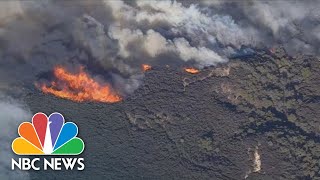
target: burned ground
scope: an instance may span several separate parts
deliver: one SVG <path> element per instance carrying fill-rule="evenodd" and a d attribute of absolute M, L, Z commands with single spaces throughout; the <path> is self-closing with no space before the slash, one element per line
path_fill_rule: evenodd
<path fill-rule="evenodd" d="M 150 71 L 146 72 L 144 82 L 133 94 L 120 103 L 113 104 L 93 103 L 77 103 L 43 94 L 37 90 L 32 90 L 24 97 L 33 113 L 40 111 L 49 114 L 53 112 L 61 112 L 67 120 L 76 122 L 80 128 L 79 136 L 84 140 L 86 147 L 85 152 L 80 156 L 85 158 L 86 169 L 82 172 L 73 171 L 68 172 L 46 171 L 31 173 L 32 179 L 55 178 L 99 179 L 102 175 L 108 179 L 263 179 L 315 179 L 319 178 L 320 165 L 318 161 L 320 157 L 319 126 L 318 120 L 320 97 L 319 86 L 320 64 L 318 59 L 307 56 L 287 57 L 283 49 L 279 48 L 273 53 L 258 50 L 255 55 L 245 58 L 232 60 L 228 63 L 217 67 L 205 68 L 198 74 L 189 74 L 179 69 L 171 67 L 155 67 Z"/>

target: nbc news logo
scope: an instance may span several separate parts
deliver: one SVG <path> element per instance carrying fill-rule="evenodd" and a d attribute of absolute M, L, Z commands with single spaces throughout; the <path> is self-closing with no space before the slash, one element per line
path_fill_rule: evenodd
<path fill-rule="evenodd" d="M 36 156 L 49 155 L 57 155 L 61 156 L 68 155 L 78 155 L 82 153 L 84 149 L 84 143 L 81 138 L 76 137 L 78 133 L 78 128 L 76 124 L 72 122 L 65 122 L 63 115 L 59 113 L 53 113 L 48 117 L 43 113 L 36 113 L 32 119 L 32 123 L 28 122 L 24 122 L 19 126 L 18 131 L 19 137 L 12 142 L 12 149 L 15 154 L 20 155 L 32 155 Z M 19 158 L 17 161 L 12 158 L 12 169 L 13 171 L 16 167 L 21 170 L 41 170 L 41 169 L 45 170 L 49 169 L 56 170 L 61 170 L 63 166 L 67 170 L 73 170 L 76 165 L 78 171 L 84 170 L 85 167 L 84 162 L 84 158 L 50 158 L 50 160 L 43 158 L 43 168 L 39 167 L 40 158 L 33 158 L 32 160 L 28 158 Z"/>

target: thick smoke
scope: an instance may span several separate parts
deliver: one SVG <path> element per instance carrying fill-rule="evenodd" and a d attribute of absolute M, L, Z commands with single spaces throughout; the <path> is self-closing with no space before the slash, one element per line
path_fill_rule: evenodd
<path fill-rule="evenodd" d="M 253 37 L 258 43 L 258 48 L 265 47 L 280 46 L 278 45 L 284 46 L 290 55 L 294 55 L 298 53 L 314 55 L 319 55 L 320 13 L 320 3 L 317 1 L 241 1 L 237 2 L 215 1 L 216 2 L 208 1 L 202 1 L 201 6 L 210 9 L 211 14 L 214 11 L 224 14 L 228 14 L 239 24 L 243 27 L 246 27 L 254 30 L 257 34 Z"/>
<path fill-rule="evenodd" d="M 179 60 L 189 61 L 194 60 L 197 66 L 201 67 L 213 65 L 227 60 L 227 57 L 234 47 L 239 48 L 243 45 L 250 45 L 252 34 L 246 32 L 242 29 L 228 16 L 223 16 L 217 15 L 211 16 L 201 11 L 197 5 L 192 4 L 187 7 L 178 2 L 164 1 L 138 1 L 135 6 L 130 6 L 122 2 L 112 1 L 106 1 L 107 6 L 110 6 L 115 20 L 109 29 L 109 33 L 110 38 L 117 40 L 119 45 L 119 55 L 126 58 L 132 55 L 135 56 L 143 51 L 151 58 L 153 58 L 162 54 L 173 53 L 177 55 Z M 131 48 L 135 45 L 141 48 Z"/>
<path fill-rule="evenodd" d="M 80 65 L 86 66 L 88 71 L 95 75 L 103 76 L 106 81 L 110 82 L 124 94 L 131 94 L 139 85 L 143 76 L 140 68 L 141 64 L 160 65 L 168 64 L 172 66 L 191 65 L 201 68 L 227 62 L 230 57 L 240 56 L 257 48 L 270 48 L 281 45 L 292 55 L 299 53 L 318 55 L 319 51 L 320 31 L 320 3 L 309 1 L 305 2 L 291 1 L 161 1 L 105 1 L 101 0 L 91 1 L 0 1 L 0 88 L 18 86 L 31 87 L 34 82 L 46 77 L 46 73 L 51 72 L 54 66 L 59 65 L 75 68 Z"/>

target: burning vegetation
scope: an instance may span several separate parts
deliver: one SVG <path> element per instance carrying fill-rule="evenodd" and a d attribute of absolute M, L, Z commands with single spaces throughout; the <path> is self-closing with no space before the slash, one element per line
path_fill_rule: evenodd
<path fill-rule="evenodd" d="M 152 66 L 147 64 L 142 64 L 142 70 L 145 72 L 151 70 Z"/>
<path fill-rule="evenodd" d="M 198 69 L 194 68 L 184 68 L 185 71 L 192 74 L 196 74 L 200 72 Z"/>
<path fill-rule="evenodd" d="M 52 94 L 58 97 L 67 99 L 78 102 L 88 101 L 92 101 L 109 103 L 113 103 L 118 102 L 122 100 L 121 96 L 115 91 L 112 88 L 110 84 L 103 84 L 98 82 L 94 79 L 87 73 L 85 72 L 83 67 L 81 67 L 79 73 L 75 74 L 69 72 L 64 68 L 60 66 L 54 68 L 54 75 L 56 79 L 50 83 L 50 87 L 46 84 L 37 85 L 43 92 L 48 94 Z"/>

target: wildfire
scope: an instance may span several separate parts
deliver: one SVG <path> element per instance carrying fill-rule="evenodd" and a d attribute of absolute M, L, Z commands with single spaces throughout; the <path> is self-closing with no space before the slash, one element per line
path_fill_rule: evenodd
<path fill-rule="evenodd" d="M 276 51 L 276 49 L 272 47 L 272 48 L 269 49 L 269 50 L 273 55 Z"/>
<path fill-rule="evenodd" d="M 187 72 L 192 74 L 196 74 L 200 72 L 198 69 L 192 68 L 185 68 L 184 70 Z"/>
<path fill-rule="evenodd" d="M 150 65 L 146 64 L 142 64 L 142 70 L 145 72 L 151 70 L 152 67 Z"/>
<path fill-rule="evenodd" d="M 110 84 L 105 84 L 103 85 L 94 80 L 90 75 L 83 71 L 83 67 L 80 68 L 80 72 L 76 74 L 73 74 L 67 71 L 65 68 L 59 66 L 54 68 L 54 76 L 56 77 L 56 81 L 51 82 L 51 86 L 48 86 L 45 84 L 40 85 L 39 88 L 45 93 L 52 94 L 59 97 L 79 102 L 88 101 L 96 101 L 101 102 L 112 103 L 117 102 L 122 100 L 121 96 L 111 88 Z"/>

